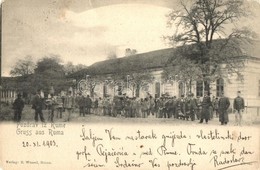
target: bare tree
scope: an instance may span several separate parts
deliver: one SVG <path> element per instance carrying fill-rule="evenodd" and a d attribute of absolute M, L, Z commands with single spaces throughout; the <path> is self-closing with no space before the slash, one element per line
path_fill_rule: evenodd
<path fill-rule="evenodd" d="M 180 8 L 171 12 L 167 15 L 168 19 L 167 23 L 170 28 L 175 24 L 177 28 L 174 36 L 165 36 L 165 39 L 176 46 L 182 46 L 182 48 L 178 48 L 177 52 L 179 56 L 188 58 L 194 61 L 201 71 L 201 75 L 203 78 L 205 90 L 209 90 L 209 80 L 218 73 L 223 73 L 223 70 L 229 73 L 235 73 L 239 76 L 241 76 L 240 69 L 243 65 L 243 60 L 234 57 L 240 57 L 244 54 L 241 48 L 243 43 L 249 43 L 251 39 L 255 38 L 255 34 L 247 28 L 244 27 L 239 29 L 236 26 L 240 18 L 249 16 L 250 14 L 246 7 L 244 0 L 187 0 L 185 2 L 180 0 Z M 232 32 L 225 29 L 228 25 L 233 25 Z M 221 68 L 225 63 L 225 69 Z M 225 37 L 222 39 L 218 37 Z"/>
<path fill-rule="evenodd" d="M 191 60 L 177 58 L 180 60 L 175 60 L 176 63 L 179 63 L 170 67 L 165 68 L 162 74 L 163 80 L 166 82 L 170 80 L 181 81 L 186 84 L 189 90 L 190 93 L 191 91 L 192 82 L 198 80 L 202 80 L 202 77 L 200 77 L 201 73 L 201 71 L 198 66 L 198 64 L 195 64 L 195 62 Z"/>
<path fill-rule="evenodd" d="M 21 76 L 28 75 L 34 73 L 34 68 L 35 70 L 36 65 L 33 61 L 31 56 L 27 55 L 29 56 L 27 56 L 23 59 L 21 59 L 17 60 L 14 66 L 10 72 L 10 75 L 13 76 Z"/>

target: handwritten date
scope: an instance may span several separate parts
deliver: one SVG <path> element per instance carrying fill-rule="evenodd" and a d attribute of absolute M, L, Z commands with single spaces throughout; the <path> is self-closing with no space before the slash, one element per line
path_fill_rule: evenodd
<path fill-rule="evenodd" d="M 24 141 L 22 143 L 22 147 L 45 147 L 49 148 L 54 147 L 58 147 L 57 142 L 56 144 L 55 140 L 47 140 L 45 141 L 36 141 L 32 142 Z"/>

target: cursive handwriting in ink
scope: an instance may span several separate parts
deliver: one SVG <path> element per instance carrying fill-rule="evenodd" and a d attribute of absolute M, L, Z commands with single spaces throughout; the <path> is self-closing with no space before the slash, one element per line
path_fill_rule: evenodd
<path fill-rule="evenodd" d="M 90 161 L 85 165 L 82 167 L 87 168 L 101 168 L 106 166 L 103 164 L 97 163 L 95 159 L 94 159 L 93 163 L 91 160 L 87 160 Z"/>
<path fill-rule="evenodd" d="M 175 134 L 174 130 L 172 133 L 171 131 L 169 135 L 162 135 L 163 142 L 163 146 L 166 146 L 166 142 L 168 138 L 169 139 L 171 140 L 171 146 L 174 147 L 175 143 L 175 139 L 185 139 L 188 137 L 184 134 L 183 133 L 181 130 L 179 134 Z"/>
<path fill-rule="evenodd" d="M 87 152 L 87 148 L 85 145 L 83 151 L 76 151 L 77 159 L 78 160 L 81 158 L 79 157 L 83 155 L 86 161 L 87 159 L 88 161 L 88 156 L 92 155 L 90 154 L 92 153 Z"/>
<path fill-rule="evenodd" d="M 149 164 L 150 162 L 152 166 L 152 168 L 158 168 L 162 166 L 160 164 L 156 162 L 157 158 L 152 159 L 154 160 L 149 160 Z"/>
<path fill-rule="evenodd" d="M 252 165 L 254 163 L 259 163 L 257 161 L 253 161 L 251 162 L 245 162 L 241 163 L 228 166 L 218 169 L 218 170 L 222 170 L 234 167 L 245 165 Z"/>
<path fill-rule="evenodd" d="M 220 157 L 216 155 L 209 161 L 212 162 L 213 160 L 214 167 L 218 167 L 218 166 L 231 164 L 236 163 L 244 163 L 244 157 L 235 157 L 235 155 L 232 155 L 232 157 L 228 159 L 229 158 L 223 157 L 225 158 L 220 158 Z"/>
<path fill-rule="evenodd" d="M 125 139 L 128 140 L 144 140 L 153 139 L 157 139 L 157 137 L 153 130 L 152 129 L 151 134 L 147 135 L 141 134 L 143 133 L 139 130 L 138 129 L 137 134 L 136 136 L 126 136 Z"/>
<path fill-rule="evenodd" d="M 105 129 L 105 134 L 106 132 L 109 136 L 109 139 L 112 140 L 121 140 L 121 138 L 119 137 L 114 136 L 112 132 L 113 130 L 113 128 L 109 129 L 111 130 Z"/>
<path fill-rule="evenodd" d="M 163 146 L 161 146 L 157 149 L 157 153 L 161 156 L 166 155 L 178 155 L 177 151 L 169 151 L 166 147 L 162 145 Z"/>
<path fill-rule="evenodd" d="M 141 152 L 140 157 L 141 159 L 141 157 L 147 155 L 145 156 L 149 156 L 153 155 L 152 149 L 150 147 L 148 151 L 145 151 Z"/>
<path fill-rule="evenodd" d="M 141 162 L 135 162 L 135 160 L 131 160 L 130 162 L 126 160 L 121 161 L 119 157 L 116 157 L 116 161 L 114 162 L 117 168 L 129 168 L 133 167 L 135 168 L 139 168 L 145 163 Z"/>
<path fill-rule="evenodd" d="M 101 141 L 104 139 L 100 137 L 96 137 L 95 134 L 93 134 L 91 129 L 89 129 L 89 134 L 86 134 L 86 132 L 84 126 L 85 125 L 81 125 L 83 126 L 82 130 L 82 134 L 80 136 L 84 142 L 86 140 L 91 140 L 92 142 L 92 146 L 95 147 L 96 145 L 96 141 Z"/>
<path fill-rule="evenodd" d="M 126 150 L 125 152 L 123 147 L 119 148 L 119 150 L 115 150 L 114 148 L 111 148 L 111 150 L 109 150 L 102 145 L 104 144 L 99 144 L 98 146 L 97 144 L 96 151 L 97 152 L 99 156 L 103 156 L 105 159 L 106 164 L 108 161 L 108 157 L 123 156 L 127 156 L 129 155 L 127 151 Z"/>
<path fill-rule="evenodd" d="M 197 164 L 194 162 L 195 161 L 190 158 L 188 161 L 184 161 L 180 159 L 176 162 L 172 161 L 173 162 L 167 161 L 167 166 L 168 170 L 171 170 L 172 168 L 173 167 L 179 168 L 182 167 L 190 167 L 191 169 L 192 170 L 195 168 L 193 167 Z M 176 168 L 173 168 L 173 170 L 174 169 Z"/>
<path fill-rule="evenodd" d="M 202 150 L 202 148 L 201 147 L 197 148 L 195 148 L 196 144 L 194 144 L 188 143 L 187 148 L 187 154 L 190 155 L 207 155 L 207 151 Z"/>

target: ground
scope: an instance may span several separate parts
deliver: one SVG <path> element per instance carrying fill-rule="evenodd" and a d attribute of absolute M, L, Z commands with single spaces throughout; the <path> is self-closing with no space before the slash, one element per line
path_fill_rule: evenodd
<path fill-rule="evenodd" d="M 128 118 L 117 116 L 119 117 L 102 116 L 95 115 L 93 114 L 84 116 L 86 117 L 79 116 L 79 112 L 77 108 L 73 113 L 72 113 L 70 122 L 75 123 L 85 122 L 98 123 L 116 123 L 129 124 L 133 123 L 142 124 L 147 124 L 151 123 L 156 124 L 160 124 L 187 125 L 194 125 L 198 124 L 199 126 L 198 120 L 192 121 L 181 120 L 172 118 L 171 119 L 159 118 L 155 118 L 154 116 L 150 116 L 147 118 Z M 243 115 L 243 120 L 242 125 L 247 126 L 258 126 L 260 125 L 259 116 L 257 117 L 251 115 L 253 114 L 247 113 Z M 34 110 L 31 109 L 31 106 L 26 105 L 24 109 L 22 115 L 22 121 L 34 121 Z M 54 122 L 66 122 L 67 120 L 68 115 L 67 111 L 63 112 L 63 118 L 61 119 L 56 117 L 57 112 L 55 110 L 54 117 Z M 233 114 L 229 114 L 229 122 L 227 126 L 234 126 L 235 124 L 235 115 Z M 215 115 L 213 119 L 209 121 L 208 125 L 219 125 L 220 123 L 216 117 Z M 43 110 L 43 114 L 46 121 L 48 122 L 47 120 L 48 116 L 48 112 L 47 110 Z M 14 114 L 10 112 L 11 116 Z"/>

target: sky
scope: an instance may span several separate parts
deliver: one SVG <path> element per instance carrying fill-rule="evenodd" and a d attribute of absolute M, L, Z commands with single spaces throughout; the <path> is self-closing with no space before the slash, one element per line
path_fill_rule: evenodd
<path fill-rule="evenodd" d="M 23 59 L 26 55 L 31 55 L 35 61 L 45 56 L 56 55 L 60 55 L 64 63 L 71 61 L 75 64 L 79 64 L 90 65 L 98 61 L 105 60 L 110 52 L 115 52 L 119 58 L 124 56 L 125 48 L 135 49 L 140 53 L 161 49 L 169 47 L 162 38 L 163 35 L 171 34 L 174 30 L 166 27 L 166 19 L 165 15 L 176 5 L 174 0 L 157 0 L 154 6 L 143 0 L 133 0 L 130 2 L 143 2 L 141 3 L 131 3 L 127 0 L 125 4 L 117 4 L 120 0 L 111 0 L 115 5 L 111 5 L 107 6 L 96 0 L 80 0 L 76 1 L 72 0 L 5 0 L 3 7 L 2 36 L 3 47 L 2 48 L 2 66 L 1 68 L 2 76 L 8 76 L 11 69 L 17 59 Z M 258 24 L 252 21 L 251 24 Z"/>

